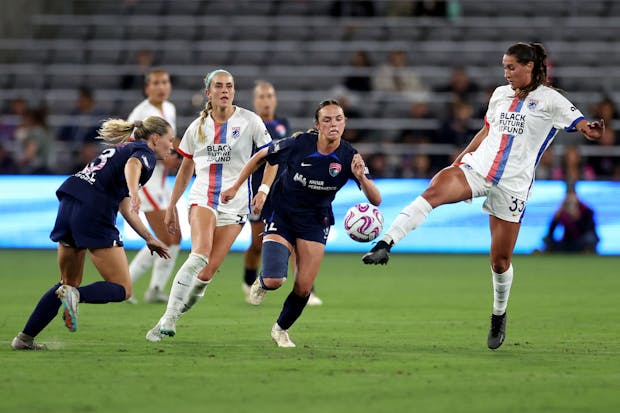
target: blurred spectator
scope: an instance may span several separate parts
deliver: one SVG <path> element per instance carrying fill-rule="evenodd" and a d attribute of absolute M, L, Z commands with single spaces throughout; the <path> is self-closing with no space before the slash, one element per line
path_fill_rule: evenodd
<path fill-rule="evenodd" d="M 135 57 L 134 72 L 130 74 L 125 74 L 121 80 L 121 88 L 125 90 L 138 89 L 143 89 L 145 82 L 145 78 L 153 66 L 154 62 L 154 58 L 153 54 L 150 50 L 142 49 L 137 51 Z"/>
<path fill-rule="evenodd" d="M 474 127 L 473 122 L 473 118 L 474 110 L 471 104 L 463 100 L 457 99 L 449 104 L 449 115 L 442 123 L 440 131 L 440 135 L 436 142 L 441 143 L 446 143 L 455 145 L 459 147 L 464 148 L 472 139 L 474 135 L 478 132 L 479 128 Z"/>
<path fill-rule="evenodd" d="M 335 0 L 337 1 L 332 1 L 329 14 L 333 17 L 371 17 L 375 16 L 375 6 L 373 1 L 363 0 L 359 1 L 355 0 Z"/>
<path fill-rule="evenodd" d="M 405 155 L 402 158 L 400 170 L 398 173 L 398 178 L 430 178 L 433 174 L 431 157 L 424 153 L 417 153 Z"/>
<path fill-rule="evenodd" d="M 0 143 L 3 143 L 10 148 L 15 140 L 15 132 L 19 126 L 23 124 L 24 117 L 28 108 L 25 99 L 18 97 L 11 100 L 6 111 L 4 111 L 0 117 Z"/>
<path fill-rule="evenodd" d="M 412 1 L 392 0 L 387 9 L 387 14 L 390 16 L 399 16 L 404 17 L 415 16 L 420 17 L 424 16 L 435 17 L 445 17 L 447 12 L 446 0 L 424 0 Z"/>
<path fill-rule="evenodd" d="M 480 87 L 473 81 L 471 79 L 465 68 L 461 67 L 455 67 L 452 71 L 450 80 L 448 84 L 438 87 L 436 92 L 449 92 L 454 94 L 453 100 L 458 99 L 469 102 L 473 102 L 476 96 L 475 95 L 480 91 Z"/>
<path fill-rule="evenodd" d="M 17 159 L 20 173 L 29 174 L 47 174 L 52 172 L 50 166 L 53 144 L 53 138 L 46 124 L 46 114 L 44 109 L 31 109 L 26 112 L 23 126 L 18 129 L 15 134 L 17 145 Z"/>
<path fill-rule="evenodd" d="M 575 182 L 579 180 L 592 180 L 596 178 L 596 173 L 592 167 L 592 166 L 587 163 L 583 162 L 578 146 L 574 145 L 566 145 L 561 169 L 560 167 L 560 173 L 555 174 L 554 179 L 561 179 L 570 182 Z"/>
<path fill-rule="evenodd" d="M 16 163 L 13 158 L 11 153 L 7 151 L 2 142 L 0 142 L 0 174 L 15 174 L 19 171 Z"/>
<path fill-rule="evenodd" d="M 580 200 L 576 194 L 574 184 L 568 184 L 565 198 L 560 207 L 556 212 L 550 224 L 547 235 L 544 237 L 545 249 L 546 252 L 582 252 L 595 253 L 599 238 L 596 232 L 596 226 L 594 218 L 594 211 Z M 564 229 L 561 239 L 556 239 L 554 234 L 558 225 Z"/>
<path fill-rule="evenodd" d="M 372 84 L 370 74 L 365 72 L 373 66 L 367 51 L 359 50 L 353 53 L 350 64 L 353 69 L 353 73 L 345 78 L 344 85 L 348 90 L 355 92 L 370 92 L 372 89 Z M 357 72 L 358 69 L 361 72 Z"/>
<path fill-rule="evenodd" d="M 364 156 L 366 161 L 367 166 L 369 170 L 370 175 L 374 178 L 387 178 L 395 176 L 394 172 L 391 167 L 385 154 L 380 152 Z"/>
<path fill-rule="evenodd" d="M 615 104 L 613 100 L 609 97 L 605 96 L 602 100 L 598 102 L 592 107 L 591 112 L 594 119 L 602 119 L 605 121 L 606 127 L 612 126 L 612 121 L 618 118 L 618 112 Z"/>
<path fill-rule="evenodd" d="M 98 135 L 98 131 L 104 116 L 101 112 L 97 111 L 93 93 L 89 88 L 84 87 L 79 89 L 78 96 L 75 107 L 70 114 L 71 118 L 70 122 L 60 127 L 57 136 L 59 141 L 68 142 L 77 148 L 84 143 L 95 140 Z"/>
<path fill-rule="evenodd" d="M 389 53 L 387 62 L 379 66 L 374 75 L 373 82 L 373 86 L 375 90 L 385 92 L 418 93 L 426 94 L 428 89 L 419 78 L 413 69 L 408 63 L 408 58 L 406 52 L 401 50 L 395 50 Z"/>
<path fill-rule="evenodd" d="M 618 157 L 614 156 L 591 156 L 588 161 L 592 166 L 598 178 L 609 179 L 620 179 L 620 162 L 618 162 Z M 604 147 L 611 147 L 616 145 L 615 131 L 610 123 L 606 123 L 604 134 L 599 141 L 593 142 L 588 142 L 591 144 L 598 145 Z"/>
<path fill-rule="evenodd" d="M 409 113 L 410 114 L 409 119 L 422 122 L 415 122 L 413 127 L 400 132 L 397 138 L 397 142 L 404 143 L 431 143 L 436 141 L 437 137 L 437 125 L 433 122 L 436 118 L 435 114 L 431 112 L 430 105 L 425 101 L 418 101 L 411 103 Z"/>
<path fill-rule="evenodd" d="M 414 2 L 413 9 L 413 15 L 416 16 L 443 17 L 445 17 L 447 12 L 447 5 L 445 0 L 418 0 Z"/>

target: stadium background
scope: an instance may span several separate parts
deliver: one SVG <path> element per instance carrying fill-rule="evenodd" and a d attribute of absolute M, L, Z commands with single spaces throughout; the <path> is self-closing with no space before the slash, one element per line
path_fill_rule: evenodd
<path fill-rule="evenodd" d="M 569 0 L 525 1 L 452 0 L 432 2 L 299 0 L 161 1 L 137 0 L 75 1 L 3 1 L 0 34 L 0 105 L 4 132 L 18 125 L 21 119 L 11 112 L 11 102 L 22 97 L 29 107 L 43 109 L 52 146 L 49 171 L 64 176 L 76 162 L 83 142 L 57 138 L 62 125 L 93 126 L 106 117 L 125 117 L 143 97 L 140 80 L 143 69 L 136 64 L 138 54 L 148 53 L 151 67 L 160 67 L 172 74 L 173 88 L 171 99 L 178 111 L 179 136 L 202 107 L 202 78 L 211 70 L 224 66 L 236 76 L 237 104 L 251 109 L 251 92 L 255 79 L 271 80 L 278 92 L 280 116 L 288 117 L 294 130 L 311 127 L 316 102 L 332 96 L 348 102 L 348 137 L 365 156 L 376 178 L 421 178 L 393 183 L 378 181 L 383 189 L 396 184 L 412 199 L 428 179 L 463 143 L 443 136 L 456 96 L 448 87 L 454 67 L 463 67 L 476 87 L 464 96 L 472 111 L 465 120 L 467 131 L 475 131 L 481 124 L 490 89 L 504 82 L 500 65 L 502 52 L 515 41 L 541 41 L 547 47 L 552 65 L 550 72 L 555 85 L 567 91 L 569 98 L 590 117 L 597 116 L 597 104 L 605 99 L 618 102 L 620 78 L 620 44 L 616 38 L 620 12 L 620 2 L 596 0 L 586 2 Z M 552 148 L 549 168 L 562 169 L 564 153 L 569 144 L 577 147 L 586 164 L 610 158 L 614 166 L 578 187 L 584 188 L 586 200 L 595 209 L 603 237 L 602 254 L 620 254 L 620 239 L 614 205 L 618 190 L 620 146 L 591 144 L 575 135 L 560 132 Z M 3 176 L 0 182 L 5 189 L 14 184 L 22 188 L 23 199 L 6 193 L 2 197 L 2 246 L 54 248 L 42 231 L 43 242 L 24 232 L 13 213 L 24 214 L 23 203 L 32 206 L 28 213 L 43 212 L 41 218 L 32 217 L 28 222 L 49 222 L 55 203 L 51 189 L 42 202 L 41 191 L 29 191 L 30 184 Z M 372 79 L 391 52 L 400 50 L 407 52 L 407 67 L 419 78 L 422 88 L 399 91 L 381 90 L 360 91 L 345 87 L 352 76 Z M 516 252 L 528 253 L 539 247 L 549 218 L 563 197 L 560 181 L 536 189 Z M 404 243 L 399 251 L 446 251 L 485 252 L 489 239 L 485 230 L 476 246 L 442 245 L 447 236 L 430 221 L 428 233 L 420 235 L 426 246 Z M 89 114 L 74 114 L 79 91 L 84 86 L 92 91 L 96 108 Z M 445 232 L 459 218 L 474 229 L 484 217 L 475 205 L 463 216 L 446 215 Z M 339 220 L 329 245 L 334 250 L 361 250 L 367 247 L 343 239 Z M 348 205 L 363 200 L 350 190 L 338 198 L 337 213 L 340 217 Z M 389 223 L 402 204 L 397 195 L 381 207 Z M 9 155 L 19 156 L 18 143 L 3 133 L 0 142 Z M 370 66 L 354 66 L 353 55 L 362 50 L 370 57 Z M 248 235 L 244 232 L 233 249 L 244 249 Z M 415 159 L 427 158 L 425 170 L 416 170 Z M 417 10 L 417 3 L 435 3 L 435 9 Z M 139 242 L 130 231 L 125 234 L 131 248 Z M 615 112 L 607 128 L 614 129 L 619 125 Z M 426 114 L 415 113 L 414 106 L 425 106 Z M 32 244 L 19 242 L 15 232 Z"/>

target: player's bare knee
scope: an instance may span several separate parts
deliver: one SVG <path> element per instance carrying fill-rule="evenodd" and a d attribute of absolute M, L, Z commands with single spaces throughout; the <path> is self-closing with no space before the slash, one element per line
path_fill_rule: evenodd
<path fill-rule="evenodd" d="M 279 288 L 283 285 L 286 280 L 286 278 L 266 278 L 262 277 L 261 281 L 264 287 L 269 290 L 274 290 Z"/>
<path fill-rule="evenodd" d="M 491 262 L 491 267 L 494 272 L 498 274 L 502 274 L 507 271 L 510 265 L 510 259 L 507 257 L 496 257 L 498 258 L 493 258 Z"/>

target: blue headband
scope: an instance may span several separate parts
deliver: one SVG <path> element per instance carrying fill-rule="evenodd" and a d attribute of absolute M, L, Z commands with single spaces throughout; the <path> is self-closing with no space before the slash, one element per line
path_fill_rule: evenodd
<path fill-rule="evenodd" d="M 219 73 L 225 73 L 231 76 L 232 78 L 232 75 L 227 70 L 221 69 L 217 69 L 213 71 L 207 76 L 207 77 L 205 81 L 205 86 L 207 89 L 211 81 L 214 76 L 215 75 Z"/>

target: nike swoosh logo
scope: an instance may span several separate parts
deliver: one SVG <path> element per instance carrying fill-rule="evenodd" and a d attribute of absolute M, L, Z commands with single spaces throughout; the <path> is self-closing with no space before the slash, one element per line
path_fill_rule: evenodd
<path fill-rule="evenodd" d="M 310 163 L 306 163 L 302 162 L 301 165 L 303 167 L 312 166 L 312 164 Z"/>

